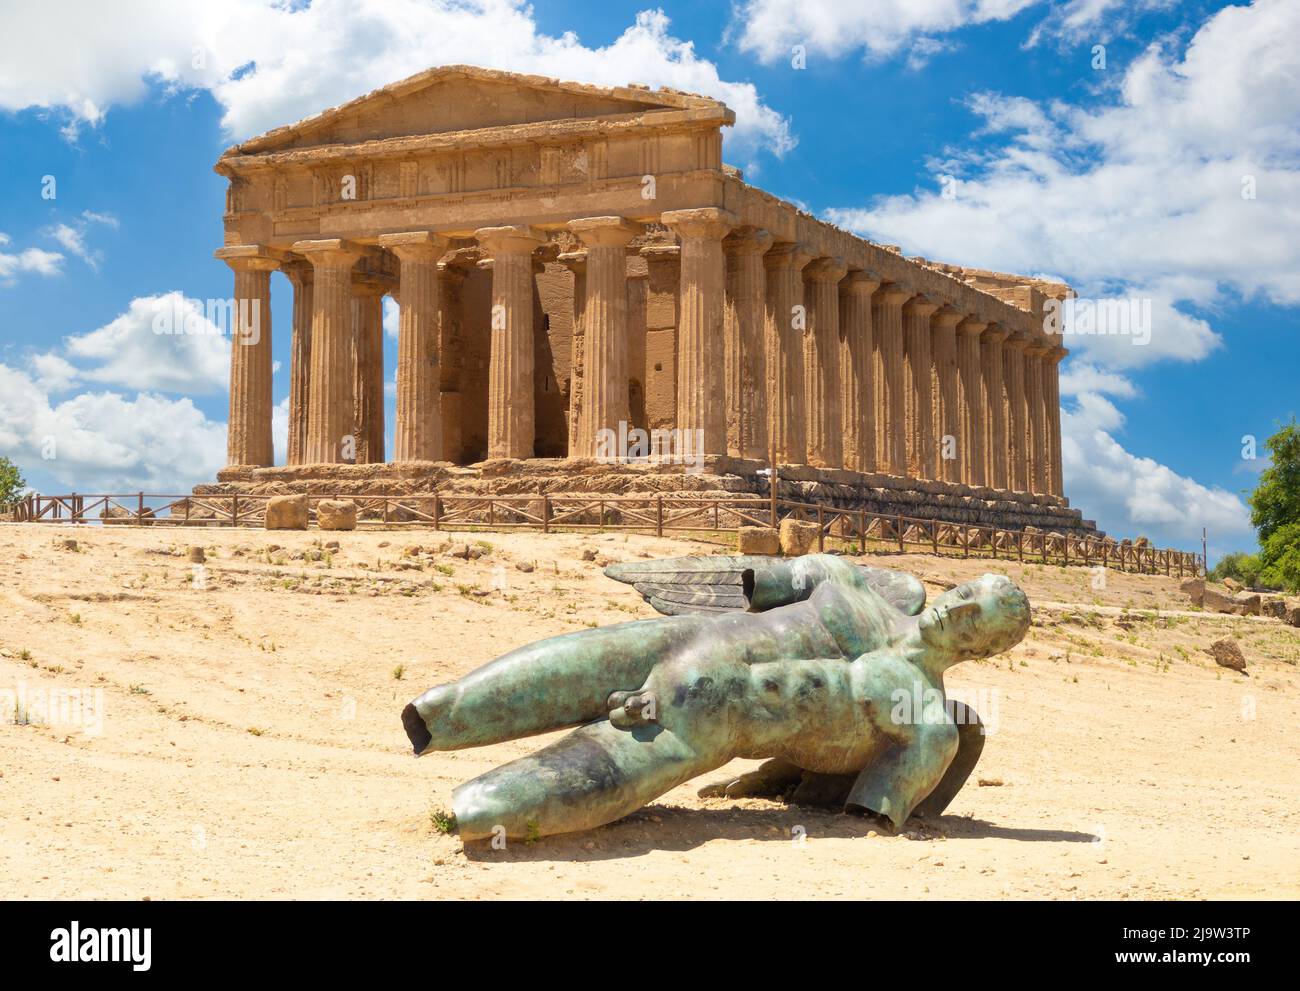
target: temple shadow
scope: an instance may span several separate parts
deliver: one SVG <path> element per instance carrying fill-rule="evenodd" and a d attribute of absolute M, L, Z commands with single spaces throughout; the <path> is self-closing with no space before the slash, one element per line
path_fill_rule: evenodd
<path fill-rule="evenodd" d="M 755 802 L 749 805 L 699 809 L 651 805 L 621 820 L 598 829 L 538 838 L 533 841 L 511 839 L 501 848 L 494 848 L 488 839 L 464 844 L 464 857 L 479 863 L 559 861 L 572 862 L 630 859 L 654 852 L 685 852 L 715 840 L 816 843 L 821 838 L 859 838 L 870 843 L 870 832 L 881 833 L 881 826 L 873 819 L 814 807 Z M 927 819 L 913 818 L 895 836 L 881 836 L 887 841 L 924 842 L 944 837 L 950 839 L 1002 839 L 1031 842 L 1083 843 L 1096 841 L 1094 835 L 1076 831 L 1002 826 L 982 820 L 953 816 L 941 816 Z"/>

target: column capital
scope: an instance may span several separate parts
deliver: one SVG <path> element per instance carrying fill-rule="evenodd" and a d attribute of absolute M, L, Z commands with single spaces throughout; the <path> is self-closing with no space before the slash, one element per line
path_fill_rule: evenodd
<path fill-rule="evenodd" d="M 351 281 L 353 295 L 357 297 L 371 297 L 382 296 L 395 287 L 392 280 L 367 272 L 352 272 Z"/>
<path fill-rule="evenodd" d="M 904 305 L 903 310 L 905 315 L 919 317 L 930 317 L 942 304 L 925 294 L 914 294 Z"/>
<path fill-rule="evenodd" d="M 365 247 L 347 239 L 333 239 L 304 240 L 293 243 L 292 249 L 294 253 L 305 256 L 315 267 L 349 268 L 366 253 Z"/>
<path fill-rule="evenodd" d="M 911 290 L 896 283 L 887 281 L 882 283 L 873 295 L 873 301 L 878 302 L 882 305 L 892 305 L 897 306 L 902 304 L 915 294 Z"/>
<path fill-rule="evenodd" d="M 641 226 L 630 222 L 619 216 L 602 216 L 571 220 L 566 226 L 573 233 L 585 244 L 590 247 L 623 247 L 641 232 Z"/>
<path fill-rule="evenodd" d="M 429 231 L 417 231 L 381 235 L 378 239 L 378 243 L 381 247 L 391 250 L 401 261 L 427 259 L 436 261 L 447 249 L 449 242 L 448 237 Z"/>
<path fill-rule="evenodd" d="M 932 316 L 932 322 L 938 329 L 946 331 L 955 329 L 958 323 L 964 318 L 964 314 L 944 303 Z"/>
<path fill-rule="evenodd" d="M 705 207 L 664 212 L 659 221 L 682 237 L 720 240 L 726 236 L 728 232 L 740 224 L 739 218 L 732 212 L 716 207 Z"/>
<path fill-rule="evenodd" d="M 289 256 L 279 264 L 279 270 L 288 278 L 295 288 L 313 282 L 314 266 L 305 258 L 294 256 Z"/>
<path fill-rule="evenodd" d="M 880 276 L 869 270 L 854 269 L 848 271 L 841 283 L 841 289 L 846 292 L 870 296 L 878 289 L 881 284 Z"/>
<path fill-rule="evenodd" d="M 576 275 L 585 273 L 588 260 L 588 256 L 585 250 L 560 253 L 555 260 Z"/>
<path fill-rule="evenodd" d="M 771 270 L 776 270 L 790 268 L 800 272 L 814 256 L 803 243 L 778 241 L 773 243 L 764 256 L 764 265 Z"/>
<path fill-rule="evenodd" d="M 1035 340 L 1031 339 L 1029 343 L 1025 348 L 1025 353 L 1032 357 L 1039 357 L 1047 354 L 1054 349 L 1050 345 L 1040 340 Z"/>
<path fill-rule="evenodd" d="M 216 250 L 213 257 L 226 262 L 234 271 L 273 271 L 281 267 L 290 257 L 287 252 L 261 245 L 229 245 Z"/>
<path fill-rule="evenodd" d="M 1022 351 L 1027 349 L 1031 343 L 1031 337 L 1026 333 L 1019 331 L 1009 332 L 1005 340 L 1005 346 Z"/>
<path fill-rule="evenodd" d="M 815 283 L 837 283 L 847 274 L 847 264 L 843 258 L 836 256 L 822 256 L 816 258 L 805 267 L 804 272 L 806 278 Z"/>
<path fill-rule="evenodd" d="M 547 241 L 544 234 L 536 228 L 529 226 L 516 225 L 512 226 L 488 227 L 477 229 L 474 235 L 483 250 L 492 255 L 503 254 L 530 254 Z"/>
<path fill-rule="evenodd" d="M 736 256 L 759 254 L 767 252 L 773 243 L 773 236 L 766 230 L 750 226 L 735 228 L 723 241 L 723 249 L 726 254 Z"/>
<path fill-rule="evenodd" d="M 995 322 L 990 322 L 987 326 L 982 336 L 983 343 L 996 344 L 1005 342 L 1010 333 L 1005 326 Z"/>
<path fill-rule="evenodd" d="M 970 316 L 966 316 L 958 322 L 956 329 L 959 336 L 966 337 L 978 337 L 985 332 L 990 325 L 988 322 L 982 321 Z"/>
<path fill-rule="evenodd" d="M 1054 364 L 1059 364 L 1064 358 L 1070 354 L 1069 349 L 1057 346 L 1052 348 L 1048 354 L 1049 360 Z"/>

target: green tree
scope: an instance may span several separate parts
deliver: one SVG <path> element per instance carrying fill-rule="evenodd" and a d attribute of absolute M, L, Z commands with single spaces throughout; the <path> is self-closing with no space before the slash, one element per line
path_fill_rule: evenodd
<path fill-rule="evenodd" d="M 1271 465 L 1261 473 L 1257 487 L 1250 497 L 1251 521 L 1258 531 L 1261 550 L 1258 556 L 1259 580 L 1268 585 L 1283 587 L 1290 591 L 1300 591 L 1300 429 L 1294 418 L 1265 442 L 1271 454 Z"/>
<path fill-rule="evenodd" d="M 1258 556 L 1242 552 L 1233 552 L 1223 556 L 1208 575 L 1210 581 L 1221 582 L 1226 578 L 1232 578 L 1248 587 L 1255 585 L 1259 581 L 1262 568 Z"/>
<path fill-rule="evenodd" d="M 0 506 L 7 506 L 18 499 L 20 495 L 26 487 L 26 483 L 18 468 L 9 458 L 0 456 Z"/>

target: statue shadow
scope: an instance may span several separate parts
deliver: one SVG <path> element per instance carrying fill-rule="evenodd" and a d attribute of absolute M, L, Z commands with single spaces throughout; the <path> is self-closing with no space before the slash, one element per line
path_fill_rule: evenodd
<path fill-rule="evenodd" d="M 716 840 L 814 843 L 823 838 L 871 838 L 869 834 L 883 832 L 876 820 L 831 809 L 752 800 L 745 805 L 696 809 L 652 804 L 608 826 L 574 833 L 542 837 L 532 841 L 513 839 L 495 848 L 489 839 L 464 843 L 464 857 L 479 863 L 559 861 L 574 862 L 629 859 L 657 852 L 685 852 Z M 1014 828 L 956 815 L 912 819 L 896 835 L 883 838 L 923 842 L 944 837 L 951 839 L 1003 839 L 1032 842 L 1085 843 L 1097 840 L 1092 834 L 1067 830 Z"/>

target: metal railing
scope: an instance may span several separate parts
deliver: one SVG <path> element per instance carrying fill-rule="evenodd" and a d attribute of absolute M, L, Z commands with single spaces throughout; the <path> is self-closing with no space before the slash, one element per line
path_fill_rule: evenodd
<path fill-rule="evenodd" d="M 817 524 L 817 549 L 835 548 L 860 551 L 921 552 L 1054 564 L 1108 567 L 1126 571 L 1182 577 L 1200 573 L 1205 563 L 1199 554 L 1078 534 L 1015 530 L 760 497 L 601 496 L 581 495 L 447 495 L 438 493 L 390 495 L 307 494 L 309 519 L 315 523 L 320 500 L 348 500 L 356 504 L 360 522 L 390 527 L 423 527 L 448 531 L 529 529 L 551 532 L 617 530 L 657 534 L 730 531 L 740 526 L 774 527 L 787 517 Z M 267 503 L 276 494 L 154 495 L 141 492 L 128 495 L 28 495 L 12 506 L 12 521 L 73 525 L 210 526 L 264 527 Z"/>

